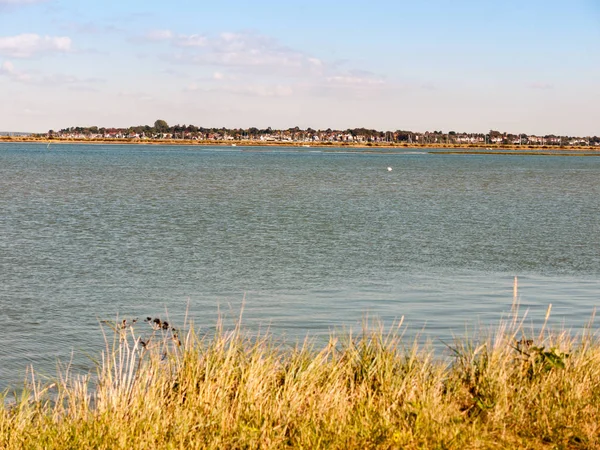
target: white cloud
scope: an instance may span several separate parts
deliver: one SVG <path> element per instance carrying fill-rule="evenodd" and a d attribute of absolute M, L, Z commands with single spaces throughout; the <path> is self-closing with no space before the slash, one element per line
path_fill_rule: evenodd
<path fill-rule="evenodd" d="M 323 62 L 320 60 L 316 58 L 309 57 L 308 59 L 307 57 L 308 62 L 314 66 L 318 67 L 323 66 Z"/>
<path fill-rule="evenodd" d="M 10 74 L 14 73 L 14 65 L 9 61 L 4 61 L 2 65 L 0 66 L 0 70 L 5 74 Z"/>
<path fill-rule="evenodd" d="M 8 61 L 4 61 L 0 67 L 0 74 L 8 77 L 14 81 L 23 82 L 30 82 L 32 79 L 31 75 L 17 70 L 12 62 Z"/>
<path fill-rule="evenodd" d="M 284 45 L 278 39 L 252 32 L 226 32 L 215 35 L 192 34 L 188 35 L 178 34 L 168 30 L 162 30 L 151 35 L 157 40 L 167 41 L 176 51 L 167 57 L 176 64 L 204 66 L 212 74 L 187 86 L 186 93 L 195 91 L 224 93 L 240 96 L 269 97 L 284 97 L 303 92 L 308 95 L 346 98 L 379 95 L 391 87 L 382 76 L 365 70 L 344 70 L 334 64 L 329 64 L 316 56 Z M 293 78 L 299 80 L 291 84 L 283 80 Z M 148 33 L 146 40 L 151 39 Z"/>
<path fill-rule="evenodd" d="M 47 0 L 0 0 L 0 5 L 18 6 L 23 5 L 39 3 L 45 2 Z"/>
<path fill-rule="evenodd" d="M 134 92 L 128 92 L 122 91 L 117 94 L 121 97 L 133 100 L 137 102 L 144 102 L 148 103 L 156 101 L 156 98 L 147 94 L 148 93 Z"/>
<path fill-rule="evenodd" d="M 225 32 L 215 36 L 209 36 L 198 34 L 185 35 L 181 34 L 176 34 L 169 30 L 156 30 L 145 34 L 144 41 L 169 41 L 172 46 L 180 50 L 173 58 L 175 62 L 220 67 L 230 67 L 268 74 L 275 74 L 293 76 L 322 75 L 325 65 L 320 59 L 283 45 L 273 38 L 255 33 L 235 33 Z"/>
<path fill-rule="evenodd" d="M 66 85 L 74 87 L 83 88 L 87 90 L 96 90 L 91 86 L 95 85 L 105 83 L 105 80 L 98 78 L 80 78 L 76 76 L 72 75 L 64 74 L 52 74 L 42 77 L 39 81 L 39 83 L 42 84 L 54 86 L 61 85 Z"/>
<path fill-rule="evenodd" d="M 92 21 L 82 22 L 71 21 L 60 24 L 60 29 L 71 32 L 83 34 L 104 34 L 102 35 L 111 34 L 121 34 L 126 32 L 126 29 L 110 24 L 106 25 L 102 25 Z"/>
<path fill-rule="evenodd" d="M 250 33 L 222 33 L 221 35 L 208 41 L 206 45 L 208 51 L 192 56 L 195 62 L 203 63 L 220 66 L 252 67 L 256 68 L 263 67 L 279 72 L 286 72 L 301 75 L 320 73 L 323 63 L 317 58 L 308 56 L 302 52 L 282 45 L 274 39 L 261 35 Z"/>
<path fill-rule="evenodd" d="M 99 78 L 89 78 L 83 79 L 72 75 L 64 74 L 55 74 L 41 75 L 38 73 L 29 73 L 18 70 L 12 62 L 7 60 L 0 65 L 0 76 L 4 76 L 13 81 L 30 84 L 30 85 L 54 87 L 65 86 L 71 89 L 94 91 L 96 90 L 95 85 L 105 82 Z"/>
<path fill-rule="evenodd" d="M 183 36 L 183 35 L 177 37 L 174 42 L 175 45 L 181 47 L 203 47 L 208 44 L 208 40 L 205 36 L 199 35 L 195 35 Z"/>
<path fill-rule="evenodd" d="M 222 72 L 217 71 L 213 73 L 212 78 L 213 80 L 218 81 L 231 80 L 235 80 L 238 78 L 237 77 L 230 75 L 222 73 Z"/>
<path fill-rule="evenodd" d="M 151 30 L 144 36 L 146 40 L 153 41 L 163 41 L 172 39 L 174 37 L 172 32 L 169 30 Z"/>
<path fill-rule="evenodd" d="M 71 51 L 71 39 L 68 37 L 60 37 L 42 36 L 35 34 L 21 34 L 16 36 L 0 37 L 0 54 L 10 57 L 21 58 L 28 58 L 42 54 L 51 52 L 64 53 Z"/>
<path fill-rule="evenodd" d="M 555 88 L 552 84 L 544 82 L 533 82 L 528 85 L 529 89 L 548 90 Z"/>
<path fill-rule="evenodd" d="M 351 95 L 372 95 L 376 93 L 380 93 L 389 91 L 393 87 L 386 82 L 384 78 L 368 71 L 359 70 L 354 71 L 338 72 L 326 77 L 324 85 L 320 88 L 330 91 L 328 94 L 335 94 L 337 92 L 344 92 L 344 96 Z"/>
<path fill-rule="evenodd" d="M 39 116 L 43 115 L 45 113 L 42 111 L 37 109 L 25 108 L 23 111 L 24 115 Z"/>
<path fill-rule="evenodd" d="M 383 80 L 378 78 L 364 77 L 353 75 L 336 75 L 325 78 L 329 82 L 338 85 L 370 86 L 379 86 L 385 83 Z"/>
<path fill-rule="evenodd" d="M 276 85 L 272 86 L 266 85 L 235 85 L 217 89 L 224 92 L 243 95 L 261 97 L 287 97 L 292 95 L 294 91 L 293 91 L 292 87 L 284 85 Z"/>
<path fill-rule="evenodd" d="M 258 84 L 221 84 L 217 86 L 204 88 L 196 83 L 192 83 L 186 87 L 185 91 L 190 92 L 202 91 L 203 92 L 214 92 L 246 96 L 255 97 L 288 97 L 294 94 L 294 90 L 291 86 L 278 84 L 274 85 Z"/>

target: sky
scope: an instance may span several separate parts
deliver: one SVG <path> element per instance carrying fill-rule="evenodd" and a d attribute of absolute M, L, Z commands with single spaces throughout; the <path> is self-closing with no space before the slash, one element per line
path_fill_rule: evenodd
<path fill-rule="evenodd" d="M 388 130 L 486 132 L 490 129 L 516 133 L 580 136 L 600 135 L 600 0 L 428 0 L 424 1 L 382 0 L 268 0 L 172 0 L 168 2 L 151 0 L 0 0 L 0 130 L 40 132 L 74 126 L 124 127 L 151 124 L 160 118 L 171 124 L 191 124 L 204 127 L 235 127 L 342 129 L 361 127 Z"/>

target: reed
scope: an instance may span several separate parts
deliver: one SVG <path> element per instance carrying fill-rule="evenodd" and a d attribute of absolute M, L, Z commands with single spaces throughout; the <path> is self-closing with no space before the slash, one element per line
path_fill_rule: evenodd
<path fill-rule="evenodd" d="M 52 383 L 42 384 L 30 372 L 26 391 L 10 402 L 6 393 L 0 415 L 0 449 L 126 448 L 131 449 L 181 448 L 591 448 L 600 446 L 600 345 L 590 329 L 575 338 L 565 331 L 552 332 L 544 327 L 539 333 L 526 332 L 521 321 L 512 319 L 475 338 L 459 338 L 449 346 L 453 357 L 446 359 L 435 355 L 431 345 L 404 341 L 402 323 L 388 330 L 377 324 L 365 326 L 362 332 L 332 334 L 328 342 L 320 346 L 309 340 L 292 346 L 267 334 L 252 335 L 243 331 L 241 324 L 228 331 L 219 325 L 209 337 L 190 326 L 185 335 L 162 322 L 135 323 L 119 322 L 111 324 L 96 373 L 85 376 L 73 374 L 66 366 Z"/>

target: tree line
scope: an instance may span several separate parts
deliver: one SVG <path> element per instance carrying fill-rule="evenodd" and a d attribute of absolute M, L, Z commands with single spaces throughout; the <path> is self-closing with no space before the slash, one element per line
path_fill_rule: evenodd
<path fill-rule="evenodd" d="M 490 142 L 499 140 L 510 142 L 521 139 L 527 141 L 528 135 L 524 134 L 515 134 L 491 130 L 487 133 L 473 133 L 450 131 L 446 133 L 439 130 L 423 132 L 415 132 L 408 130 L 382 131 L 363 127 L 340 130 L 334 130 L 330 128 L 323 130 L 316 130 L 310 127 L 303 129 L 297 126 L 290 128 L 277 130 L 270 127 L 264 128 L 251 127 L 247 128 L 201 127 L 192 124 L 170 125 L 163 119 L 157 119 L 153 125 L 141 125 L 124 128 L 110 128 L 94 126 L 86 127 L 70 127 L 62 129 L 57 132 L 49 129 L 48 136 L 58 136 L 72 134 L 107 137 L 116 134 L 125 137 L 132 137 L 161 138 L 165 137 L 187 139 L 191 138 L 204 139 L 209 139 L 217 137 L 225 137 L 236 140 L 259 140 L 265 137 L 299 139 L 308 139 L 317 136 L 361 138 L 368 141 L 413 142 L 420 140 L 425 140 L 429 142 L 453 142 L 460 136 L 466 136 Z M 538 137 L 548 140 L 560 138 L 567 140 L 576 139 L 584 139 L 592 145 L 600 144 L 600 137 L 595 136 L 582 138 L 571 136 L 558 136 L 551 134 Z"/>

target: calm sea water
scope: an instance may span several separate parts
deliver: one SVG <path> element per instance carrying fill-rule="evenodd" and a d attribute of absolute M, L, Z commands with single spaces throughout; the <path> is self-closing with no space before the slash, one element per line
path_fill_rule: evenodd
<path fill-rule="evenodd" d="M 187 308 L 196 325 L 210 331 L 220 313 L 232 318 L 238 315 L 245 296 L 244 323 L 248 329 L 266 328 L 293 341 L 309 334 L 318 338 L 334 330 L 360 326 L 366 315 L 390 324 L 404 316 L 410 333 L 420 332 L 437 342 L 501 319 L 511 308 L 513 276 L 519 277 L 521 303 L 534 325 L 542 319 L 549 303 L 553 304 L 552 324 L 578 330 L 589 320 L 600 299 L 600 158 L 556 156 L 443 155 L 421 151 L 402 151 L 379 154 L 355 152 L 320 152 L 313 149 L 160 147 L 137 146 L 25 145 L 0 145 L 0 389 L 23 381 L 26 365 L 53 376 L 57 361 L 73 359 L 76 369 L 93 367 L 87 355 L 97 356 L 103 345 L 98 320 L 169 315 L 171 322 L 182 323 Z"/>

